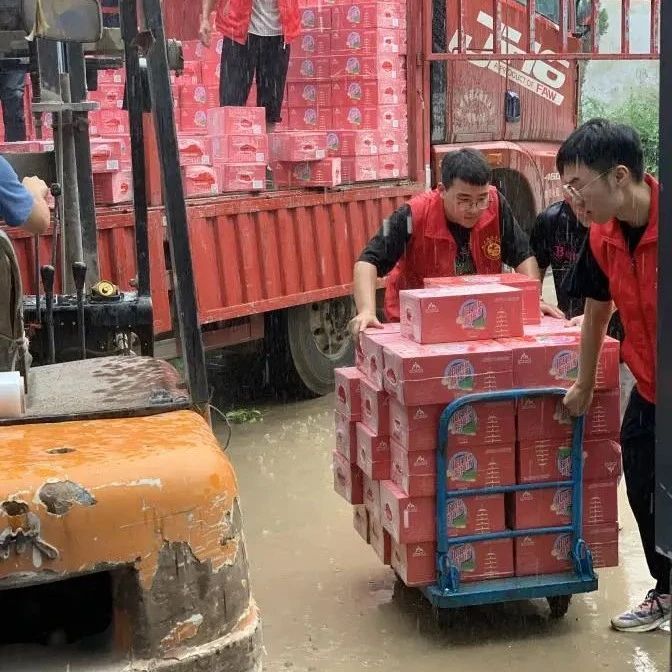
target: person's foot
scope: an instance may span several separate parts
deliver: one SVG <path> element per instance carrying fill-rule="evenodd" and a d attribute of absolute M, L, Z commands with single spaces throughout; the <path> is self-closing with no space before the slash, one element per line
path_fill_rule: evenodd
<path fill-rule="evenodd" d="M 645 599 L 640 605 L 613 618 L 611 624 L 615 630 L 623 632 L 649 632 L 657 629 L 670 619 L 671 599 L 669 594 L 661 594 L 654 590 L 650 590 Z"/>

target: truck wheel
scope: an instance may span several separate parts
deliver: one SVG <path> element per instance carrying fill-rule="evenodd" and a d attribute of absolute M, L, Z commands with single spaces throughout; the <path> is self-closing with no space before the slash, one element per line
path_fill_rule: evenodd
<path fill-rule="evenodd" d="M 334 390 L 334 368 L 352 365 L 354 360 L 354 347 L 348 331 L 348 323 L 355 315 L 355 307 L 351 297 L 342 297 L 294 307 L 275 317 L 275 328 L 269 329 L 273 388 L 306 397 L 322 396 Z"/>

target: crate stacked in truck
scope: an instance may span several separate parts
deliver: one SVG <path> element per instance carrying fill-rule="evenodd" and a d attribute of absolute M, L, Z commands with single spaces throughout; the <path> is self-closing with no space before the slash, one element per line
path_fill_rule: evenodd
<path fill-rule="evenodd" d="M 409 586 L 430 585 L 436 580 L 436 495 L 437 443 L 440 415 L 448 403 L 466 394 L 524 387 L 569 387 L 575 379 L 580 337 L 576 330 L 557 320 L 539 319 L 537 282 L 504 275 L 469 280 L 445 279 L 437 286 L 401 293 L 401 324 L 367 330 L 361 337 L 356 367 L 336 371 L 336 448 L 334 455 L 334 489 L 354 506 L 354 526 L 385 564 L 390 564 Z M 460 569 L 462 582 L 561 572 L 572 569 L 570 533 L 458 543 L 462 536 L 569 525 L 571 514 L 571 444 L 572 422 L 558 397 L 537 397 L 515 402 L 487 402 L 463 407 L 450 421 L 445 455 L 450 496 L 446 513 L 451 562 Z M 618 343 L 608 338 L 601 356 L 596 397 L 586 419 L 584 448 L 583 533 L 599 568 L 618 564 L 617 484 L 621 471 L 619 430 Z M 510 493 L 459 496 L 459 491 L 567 480 L 568 487 Z M 536 310 L 529 304 L 523 320 L 523 308 L 529 291 L 534 290 Z"/>
<path fill-rule="evenodd" d="M 358 2 L 339 0 L 321 3 L 303 0 L 301 10 L 302 35 L 292 45 L 282 123 L 278 132 L 321 133 L 325 135 L 327 149 L 325 158 L 300 163 L 283 154 L 275 154 L 273 168 L 277 182 L 293 186 L 297 184 L 332 186 L 337 184 L 405 177 L 408 173 L 407 103 L 406 90 L 406 3 L 369 0 Z"/>

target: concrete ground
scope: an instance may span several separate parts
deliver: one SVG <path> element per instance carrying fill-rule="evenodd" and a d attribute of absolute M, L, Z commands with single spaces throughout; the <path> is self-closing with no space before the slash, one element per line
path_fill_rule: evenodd
<path fill-rule="evenodd" d="M 623 491 L 619 494 L 622 529 L 620 537 L 621 567 L 600 571 L 598 592 L 574 598 L 567 617 L 560 621 L 549 620 L 546 602 L 527 602 L 461 611 L 448 627 L 436 628 L 429 605 L 419 596 L 400 598 L 394 594 L 394 576 L 353 531 L 351 507 L 332 491 L 331 453 L 334 442 L 332 397 L 297 404 L 267 406 L 261 423 L 235 427 L 229 451 L 239 477 L 254 592 L 263 612 L 265 645 L 267 650 L 266 671 L 352 672 L 360 670 L 435 672 L 538 672 L 566 672 L 568 668 L 644 672 L 660 672 L 669 669 L 670 633 L 622 634 L 609 630 L 609 617 L 642 598 L 652 586 L 641 551 L 638 534 Z"/>

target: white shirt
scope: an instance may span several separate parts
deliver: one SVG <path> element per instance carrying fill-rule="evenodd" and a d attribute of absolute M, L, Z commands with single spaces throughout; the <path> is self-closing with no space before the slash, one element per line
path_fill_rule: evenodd
<path fill-rule="evenodd" d="M 259 36 L 275 36 L 282 35 L 282 29 L 278 4 L 278 0 L 253 0 L 251 17 L 248 33 Z"/>

